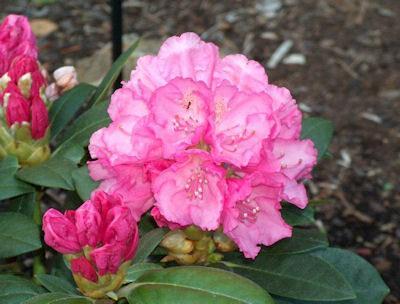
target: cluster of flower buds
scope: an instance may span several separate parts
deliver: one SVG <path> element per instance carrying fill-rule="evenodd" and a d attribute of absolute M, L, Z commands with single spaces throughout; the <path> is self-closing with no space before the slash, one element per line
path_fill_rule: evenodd
<path fill-rule="evenodd" d="M 203 231 L 198 227 L 192 225 L 183 229 L 179 229 L 171 231 L 165 235 L 160 245 L 169 253 L 160 261 L 165 262 L 169 262 L 173 261 L 181 265 L 203 264 L 219 262 L 223 257 L 222 253 L 235 251 L 237 247 L 233 241 L 231 240 L 219 230 L 212 232 L 207 232 Z"/>
<path fill-rule="evenodd" d="M 31 165 L 39 163 L 47 159 L 50 154 L 47 137 L 49 124 L 47 107 L 45 101 L 44 91 L 46 86 L 46 74 L 37 61 L 38 56 L 35 37 L 25 16 L 8 15 L 0 26 L 0 159 L 9 154 L 17 156 L 21 165 Z"/>
<path fill-rule="evenodd" d="M 122 285 L 128 267 L 136 252 L 139 238 L 137 225 L 129 209 L 123 204 L 118 196 L 108 195 L 101 191 L 93 192 L 91 199 L 82 204 L 76 211 L 68 210 L 63 214 L 54 209 L 48 209 L 43 218 L 43 226 L 45 243 L 62 254 L 66 255 L 66 259 L 70 262 L 74 278 L 81 292 L 92 298 L 102 298 L 109 292 L 116 290 Z"/>

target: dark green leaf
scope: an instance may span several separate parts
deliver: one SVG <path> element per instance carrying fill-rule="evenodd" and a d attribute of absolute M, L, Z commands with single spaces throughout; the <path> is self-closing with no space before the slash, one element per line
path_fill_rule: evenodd
<path fill-rule="evenodd" d="M 161 228 L 157 228 L 147 233 L 142 237 L 141 236 L 139 246 L 137 252 L 133 261 L 133 263 L 143 263 L 158 245 L 161 241 L 166 233 L 166 230 Z"/>
<path fill-rule="evenodd" d="M 8 211 L 20 213 L 25 215 L 30 218 L 33 218 L 35 210 L 36 198 L 35 192 L 31 192 L 11 199 Z"/>
<path fill-rule="evenodd" d="M 304 226 L 312 224 L 315 222 L 314 215 L 314 209 L 308 205 L 305 209 L 301 209 L 291 204 L 287 203 L 285 203 L 282 207 L 282 215 L 286 223 L 287 223 L 292 226 Z"/>
<path fill-rule="evenodd" d="M 138 264 L 134 264 L 128 268 L 127 273 L 125 279 L 125 283 L 129 283 L 134 282 L 141 276 L 145 273 L 151 270 L 160 269 L 164 268 L 161 265 L 153 263 L 140 263 Z"/>
<path fill-rule="evenodd" d="M 16 158 L 11 156 L 9 156 L 0 161 L 0 200 L 18 196 L 27 193 L 36 191 L 33 187 L 15 178 L 15 174 L 18 169 L 18 162 Z"/>
<path fill-rule="evenodd" d="M 334 128 L 332 122 L 321 118 L 312 117 L 308 118 L 305 118 L 302 123 L 302 128 L 301 139 L 311 139 L 314 143 L 315 146 L 318 151 L 318 160 L 320 160 L 326 153 L 332 138 Z"/>
<path fill-rule="evenodd" d="M 75 295 L 77 294 L 77 289 L 67 281 L 63 279 L 53 275 L 43 274 L 39 274 L 35 276 L 39 283 L 43 285 L 45 288 L 51 292 L 57 292 Z"/>
<path fill-rule="evenodd" d="M 59 293 L 47 293 L 45 294 L 39 295 L 32 298 L 24 302 L 23 304 L 92 304 L 95 302 L 94 301 L 88 298 L 81 296 Z"/>
<path fill-rule="evenodd" d="M 322 233 L 316 229 L 293 229 L 293 236 L 290 238 L 284 239 L 278 242 L 278 243 L 263 250 L 264 254 L 274 255 L 285 254 L 295 254 L 302 253 L 326 247 L 329 245 L 325 234 Z"/>
<path fill-rule="evenodd" d="M 72 176 L 76 190 L 81 199 L 84 201 L 88 200 L 90 197 L 91 192 L 96 188 L 98 187 L 99 183 L 91 179 L 89 175 L 88 169 L 87 165 L 77 169 L 72 172 Z"/>
<path fill-rule="evenodd" d="M 44 290 L 32 282 L 24 278 L 12 275 L 0 275 L 0 304 L 18 304 L 39 294 L 44 292 Z"/>
<path fill-rule="evenodd" d="M 250 279 L 257 283 L 271 293 L 280 296 L 302 300 L 319 301 L 328 301 L 354 299 L 355 295 L 350 285 L 338 271 L 328 263 L 320 259 L 309 254 L 287 255 L 268 255 L 261 252 L 257 257 L 255 261 L 249 260 L 239 256 L 233 257 L 223 263 L 233 271 Z"/>
<path fill-rule="evenodd" d="M 132 285 L 132 289 L 128 297 L 128 301 L 132 304 L 141 303 L 174 304 L 178 303 L 183 304 L 201 304 L 205 303 L 222 304 L 270 304 L 274 303 L 269 294 L 258 285 L 247 279 L 226 271 L 205 267 L 175 267 L 159 270 L 154 270 L 146 273 L 142 276 Z"/>
<path fill-rule="evenodd" d="M 91 94 L 95 91 L 96 87 L 85 83 L 81 83 L 64 94 L 57 100 L 53 103 L 50 109 L 49 113 L 50 117 L 51 133 L 51 139 L 55 138 L 71 120 L 75 115 L 79 109 L 85 102 Z"/>
<path fill-rule="evenodd" d="M 72 171 L 75 170 L 76 166 L 71 160 L 60 157 L 52 158 L 41 164 L 37 166 L 31 167 L 27 167 L 22 169 L 17 173 L 17 177 L 29 183 L 45 187 L 60 188 L 67 190 L 74 190 L 73 182 L 71 175 Z"/>
<path fill-rule="evenodd" d="M 151 231 L 152 230 L 157 228 L 157 226 L 153 218 L 150 214 L 147 213 L 143 215 L 140 220 L 139 225 L 140 236 L 141 236 Z"/>
<path fill-rule="evenodd" d="M 120 56 L 113 64 L 111 68 L 105 76 L 96 91 L 95 95 L 93 99 L 93 104 L 96 105 L 106 98 L 109 90 L 112 86 L 120 73 L 123 67 L 129 58 L 135 50 L 139 43 L 139 38 L 122 54 Z"/>
<path fill-rule="evenodd" d="M 0 258 L 3 258 L 15 256 L 41 248 L 41 244 L 39 236 L 39 230 L 33 220 L 20 213 L 6 212 L 2 212 L 0 215 Z"/>
<path fill-rule="evenodd" d="M 53 155 L 62 155 L 72 145 L 77 145 L 83 147 L 87 145 L 92 134 L 99 129 L 106 126 L 110 123 L 110 119 L 107 112 L 108 103 L 103 103 L 96 106 L 92 107 L 76 119 L 72 125 L 67 129 L 60 141 L 63 142 L 54 152 Z"/>
<path fill-rule="evenodd" d="M 84 147 L 81 146 L 77 144 L 71 143 L 70 144 L 70 145 L 64 149 L 63 150 L 61 154 L 60 152 L 57 156 L 57 157 L 61 156 L 62 157 L 70 160 L 75 164 L 81 163 L 80 162 L 86 153 Z"/>
<path fill-rule="evenodd" d="M 314 252 L 313 255 L 329 263 L 339 271 L 348 280 L 356 294 L 357 298 L 353 300 L 340 302 L 340 304 L 380 304 L 383 300 L 390 290 L 386 285 L 375 268 L 366 261 L 357 255 L 349 251 L 335 248 L 330 248 Z"/>

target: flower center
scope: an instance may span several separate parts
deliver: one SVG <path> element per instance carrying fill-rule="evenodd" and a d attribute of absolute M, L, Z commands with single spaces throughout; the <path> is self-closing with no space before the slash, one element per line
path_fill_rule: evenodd
<path fill-rule="evenodd" d="M 175 115 L 174 119 L 172 119 L 172 125 L 175 132 L 184 132 L 185 134 L 189 134 L 195 131 L 196 127 L 196 126 L 199 122 L 198 120 L 193 118 L 190 116 L 187 118 L 183 118 L 179 115 Z"/>
<path fill-rule="evenodd" d="M 202 200 L 203 199 L 204 187 L 208 185 L 208 180 L 205 173 L 201 167 L 197 167 L 197 168 L 191 170 L 191 174 L 189 178 L 186 180 L 185 189 L 187 193 L 189 199 L 198 199 Z"/>
<path fill-rule="evenodd" d="M 260 210 L 260 209 L 256 201 L 249 198 L 248 198 L 244 200 L 237 201 L 236 205 L 236 209 L 239 211 L 239 221 L 246 224 L 254 224 L 257 220 L 258 214 Z"/>

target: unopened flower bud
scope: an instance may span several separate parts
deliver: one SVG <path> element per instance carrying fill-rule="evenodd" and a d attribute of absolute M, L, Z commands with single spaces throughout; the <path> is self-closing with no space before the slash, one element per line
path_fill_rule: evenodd
<path fill-rule="evenodd" d="M 43 230 L 45 235 L 44 238 L 47 245 L 48 245 L 57 251 L 64 254 L 77 253 L 81 251 L 81 247 L 79 243 L 76 228 L 70 213 L 68 217 L 65 213 L 64 215 L 58 211 L 54 209 L 49 209 L 45 214 L 43 218 Z"/>
<path fill-rule="evenodd" d="M 51 83 L 50 85 L 46 87 L 45 91 L 45 95 L 48 100 L 52 102 L 58 99 L 59 97 L 59 92 L 56 83 Z"/>
<path fill-rule="evenodd" d="M 232 252 L 236 250 L 237 248 L 236 244 L 222 232 L 220 231 L 215 231 L 213 235 L 213 238 L 217 248 L 219 252 Z"/>
<path fill-rule="evenodd" d="M 72 88 L 78 84 L 77 73 L 74 67 L 72 66 L 64 66 L 54 71 L 53 76 L 57 85 L 61 92 L 64 92 Z"/>
<path fill-rule="evenodd" d="M 30 118 L 29 102 L 20 94 L 18 90 L 9 85 L 9 86 L 4 95 L 3 105 L 5 109 L 5 113 L 7 124 L 11 127 L 15 123 L 29 122 Z"/>
<path fill-rule="evenodd" d="M 47 130 L 49 126 L 48 113 L 46 106 L 41 98 L 37 96 L 32 97 L 31 114 L 31 120 L 32 138 L 35 139 L 39 139 L 45 136 Z"/>
<path fill-rule="evenodd" d="M 199 227 L 192 225 L 184 229 L 184 231 L 188 239 L 197 241 L 202 239 L 205 235 L 205 232 L 200 229 Z"/>
<path fill-rule="evenodd" d="M 183 254 L 187 254 L 191 252 L 194 248 L 194 243 L 186 238 L 186 234 L 183 231 L 179 230 L 174 230 L 176 231 L 171 231 L 166 234 L 160 245 L 170 251 L 174 253 Z"/>
<path fill-rule="evenodd" d="M 96 271 L 90 262 L 83 256 L 71 260 L 70 265 L 71 263 L 71 269 L 74 275 L 79 275 L 90 281 L 94 282 L 98 282 L 98 277 Z"/>
<path fill-rule="evenodd" d="M 8 85 L 8 84 L 11 80 L 11 79 L 8 75 L 8 73 L 5 73 L 3 76 L 1 73 L 0 71 L 1 78 L 0 76 L 0 93 L 6 89 Z M 0 61 L 1 63 L 1 58 Z"/>
<path fill-rule="evenodd" d="M 31 89 L 32 85 L 32 77 L 30 72 L 29 72 L 25 74 L 18 79 L 18 87 L 20 90 L 20 91 L 25 98 L 29 98 L 30 96 Z"/>

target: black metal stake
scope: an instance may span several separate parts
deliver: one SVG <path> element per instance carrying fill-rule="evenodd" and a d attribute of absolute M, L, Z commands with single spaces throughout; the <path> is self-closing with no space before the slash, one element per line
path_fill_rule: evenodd
<path fill-rule="evenodd" d="M 122 51 L 122 43 L 123 29 L 122 6 L 122 0 L 111 0 L 111 5 L 112 13 L 111 11 L 112 31 L 112 56 L 113 62 L 121 55 Z M 122 73 L 120 73 L 114 84 L 114 90 L 115 90 L 121 87 Z"/>

